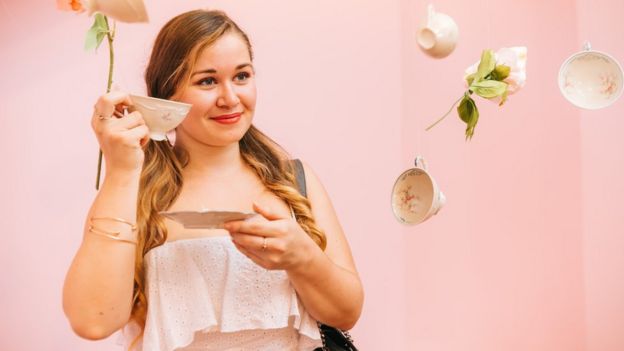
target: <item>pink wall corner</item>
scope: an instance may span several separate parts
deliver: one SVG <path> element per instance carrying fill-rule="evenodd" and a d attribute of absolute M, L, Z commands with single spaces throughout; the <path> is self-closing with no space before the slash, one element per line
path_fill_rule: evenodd
<path fill-rule="evenodd" d="M 443 60 L 430 59 L 419 50 L 414 39 L 416 28 L 425 13 L 427 3 L 423 1 L 402 1 L 403 67 L 404 109 L 402 143 L 404 168 L 410 167 L 416 154 L 423 154 L 428 160 L 430 168 L 449 201 L 438 215 L 422 225 L 405 229 L 408 277 L 408 328 L 410 332 L 410 350 L 584 350 L 584 297 L 582 257 L 580 151 L 579 112 L 561 99 L 556 81 L 559 65 L 568 53 L 568 47 L 576 42 L 575 6 L 572 1 L 522 2 L 508 0 L 494 3 L 453 1 L 435 2 L 437 10 L 453 16 L 460 27 L 460 41 L 455 53 Z M 479 60 L 481 49 L 528 45 L 528 77 L 526 87 L 500 108 L 489 102 L 476 97 L 481 114 L 474 138 L 469 142 L 464 141 L 464 125 L 453 112 L 446 120 L 427 133 L 423 129 L 442 115 L 463 92 L 462 76 L 465 67 Z"/>

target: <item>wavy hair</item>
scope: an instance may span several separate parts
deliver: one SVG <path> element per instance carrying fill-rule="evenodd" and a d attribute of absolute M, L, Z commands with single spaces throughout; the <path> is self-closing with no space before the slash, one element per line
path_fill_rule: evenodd
<path fill-rule="evenodd" d="M 158 212 L 167 210 L 179 196 L 183 184 L 182 169 L 188 164 L 189 158 L 188 153 L 180 147 L 174 147 L 167 141 L 156 141 L 150 140 L 146 146 L 144 163 L 140 180 L 137 209 L 138 243 L 136 250 L 133 303 L 130 321 L 135 321 L 140 328 L 140 333 L 133 341 L 130 348 L 133 348 L 142 336 L 145 326 L 148 304 L 145 287 L 144 255 L 152 249 L 165 243 L 168 235 L 163 216 Z M 145 72 L 145 79 L 149 96 L 166 99 L 172 98 L 179 87 L 187 83 L 199 54 L 226 33 L 235 33 L 241 36 L 248 48 L 250 57 L 253 61 L 252 47 L 248 37 L 224 12 L 212 10 L 195 10 L 178 15 L 165 24 L 156 38 L 150 60 Z M 323 251 L 326 246 L 326 235 L 318 228 L 312 215 L 309 201 L 297 191 L 293 165 L 288 160 L 286 151 L 262 132 L 252 125 L 239 142 L 240 152 L 244 161 L 252 168 L 267 188 L 292 208 L 299 224 Z"/>

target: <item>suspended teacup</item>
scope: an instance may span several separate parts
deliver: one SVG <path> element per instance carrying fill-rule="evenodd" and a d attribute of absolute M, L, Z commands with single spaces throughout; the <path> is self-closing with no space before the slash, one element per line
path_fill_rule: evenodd
<path fill-rule="evenodd" d="M 397 179 L 394 185 L 392 192 L 391 206 L 395 217 L 401 223 L 412 225 L 421 223 L 437 213 L 445 204 L 446 198 L 431 175 L 427 171 L 426 164 L 423 157 L 417 156 L 415 163 L 416 167 L 403 172 Z"/>
<path fill-rule="evenodd" d="M 560 90 L 563 96 L 575 106 L 585 109 L 600 109 L 609 106 L 619 98 L 623 91 L 624 77 L 622 69 L 618 62 L 608 54 L 590 49 L 592 48 L 588 41 L 584 46 L 584 50 L 576 53 L 569 57 L 562 65 L 559 72 L 558 81 Z"/>
<path fill-rule="evenodd" d="M 167 132 L 173 130 L 181 123 L 188 113 L 192 105 L 184 103 L 168 100 L 145 96 L 133 95 L 131 93 L 130 97 L 133 103 L 134 108 L 140 112 L 149 130 L 149 135 L 152 140 L 159 141 L 165 140 Z"/>
<path fill-rule="evenodd" d="M 435 12 L 433 5 L 431 3 L 428 7 L 428 14 L 426 23 L 417 31 L 417 41 L 421 49 L 428 55 L 435 58 L 444 58 L 453 52 L 457 44 L 459 31 L 456 22 L 448 15 L 441 13 Z"/>
<path fill-rule="evenodd" d="M 88 0 L 87 3 L 88 12 L 89 16 L 96 12 L 98 12 L 122 22 L 148 22 L 148 16 L 144 5 L 143 0 Z"/>

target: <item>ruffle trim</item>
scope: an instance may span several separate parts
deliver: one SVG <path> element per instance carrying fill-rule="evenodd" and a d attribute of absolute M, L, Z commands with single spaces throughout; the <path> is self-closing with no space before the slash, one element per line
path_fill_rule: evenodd
<path fill-rule="evenodd" d="M 292 327 L 298 331 L 301 345 L 318 344 L 321 338 L 316 321 L 308 314 L 283 271 L 268 271 L 251 262 L 240 262 L 239 257 L 233 258 L 230 251 L 227 261 L 228 269 L 225 291 L 236 291 L 236 294 L 228 293 L 213 297 L 222 299 L 221 304 L 215 304 L 212 297 L 215 292 L 210 289 L 205 272 L 194 262 L 181 263 L 185 270 L 173 272 L 163 269 L 158 269 L 158 265 L 170 260 L 158 259 L 152 255 L 146 255 L 146 259 L 151 261 L 148 266 L 148 298 L 150 302 L 144 336 L 137 344 L 136 350 L 157 350 L 168 351 L 186 347 L 192 343 L 197 332 L 211 332 L 230 333 L 241 331 L 259 329 L 276 329 Z M 118 338 L 127 349 L 140 330 L 136 323 L 131 322 L 123 328 Z M 265 283 L 271 286 L 259 294 L 242 293 L 242 287 Z M 192 289 L 186 289 L 180 294 L 171 293 L 171 286 L 180 286 L 184 282 L 191 282 Z M 175 257 L 176 263 L 187 259 L 193 260 L 192 255 L 185 254 Z M 231 275 L 233 271 L 242 271 L 247 272 Z"/>
<path fill-rule="evenodd" d="M 137 343 L 133 351 L 143 350 L 144 344 L 147 350 L 174 350 L 186 347 L 193 343 L 196 333 L 216 332 L 227 333 L 257 329 L 265 330 L 292 327 L 297 330 L 300 336 L 300 346 L 317 345 L 321 339 L 319 330 L 315 320 L 305 312 L 301 314 L 300 301 L 294 293 L 288 318 L 281 320 L 251 320 L 247 323 L 239 323 L 232 321 L 219 324 L 216 320 L 214 313 L 210 313 L 211 308 L 207 305 L 198 313 L 205 314 L 209 317 L 202 321 L 193 316 L 190 327 L 183 323 L 162 325 L 164 333 L 159 335 L 157 326 L 151 321 L 147 321 L 151 328 L 146 327 L 147 332 Z M 135 337 L 139 335 L 140 329 L 135 321 L 131 321 L 118 332 L 116 344 L 124 346 L 127 351 Z M 177 318 L 178 322 L 184 318 Z"/>

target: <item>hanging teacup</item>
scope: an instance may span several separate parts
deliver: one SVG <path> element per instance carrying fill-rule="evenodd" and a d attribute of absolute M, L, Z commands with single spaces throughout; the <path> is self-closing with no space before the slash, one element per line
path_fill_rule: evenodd
<path fill-rule="evenodd" d="M 558 81 L 560 90 L 564 97 L 575 106 L 585 109 L 600 109 L 609 106 L 619 98 L 623 91 L 624 77 L 622 69 L 618 62 L 608 54 L 591 49 L 589 42 L 584 44 L 584 50 L 574 54 L 567 59 L 562 65 L 559 72 Z"/>
<path fill-rule="evenodd" d="M 435 12 L 433 5 L 431 3 L 428 7 L 428 14 L 426 24 L 417 30 L 417 41 L 421 49 L 428 55 L 435 58 L 444 58 L 454 51 L 458 38 L 458 27 L 455 21 L 448 15 L 441 13 Z"/>
<path fill-rule="evenodd" d="M 409 169 L 401 174 L 395 182 L 392 192 L 391 206 L 395 217 L 401 223 L 412 225 L 423 222 L 437 213 L 445 204 L 446 198 L 431 175 L 427 171 L 426 164 L 423 157 L 418 156 L 415 161 L 416 168 Z"/>

